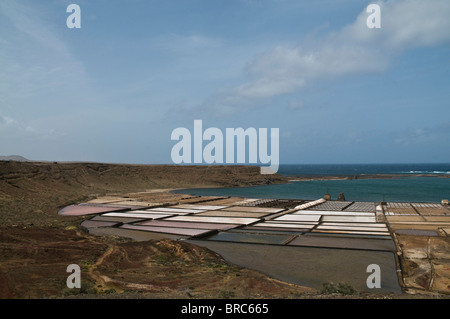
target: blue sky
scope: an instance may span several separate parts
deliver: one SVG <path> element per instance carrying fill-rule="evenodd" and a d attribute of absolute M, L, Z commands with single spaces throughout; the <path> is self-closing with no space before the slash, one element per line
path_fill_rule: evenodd
<path fill-rule="evenodd" d="M 449 162 L 450 152 L 450 0 L 357 1 L 353 0 L 225 0 L 107 1 L 95 0 L 47 1 L 2 0 L 0 4 L 0 155 L 18 154 L 34 160 L 69 161 L 95 161 L 115 163 L 172 163 L 170 153 L 176 142 L 169 138 L 176 127 L 193 128 L 193 120 L 202 119 L 204 128 L 280 128 L 280 163 L 394 163 Z M 67 5 L 77 3 L 81 9 L 81 29 L 70 29 L 66 27 Z M 381 29 L 368 29 L 366 8 L 372 2 L 381 6 Z"/>

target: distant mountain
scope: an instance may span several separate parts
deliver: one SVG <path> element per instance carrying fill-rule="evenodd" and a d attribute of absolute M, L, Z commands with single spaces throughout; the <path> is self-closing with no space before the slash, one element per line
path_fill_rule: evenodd
<path fill-rule="evenodd" d="M 11 155 L 9 156 L 0 156 L 0 161 L 13 161 L 24 162 L 28 162 L 31 161 L 21 156 L 17 155 Z"/>

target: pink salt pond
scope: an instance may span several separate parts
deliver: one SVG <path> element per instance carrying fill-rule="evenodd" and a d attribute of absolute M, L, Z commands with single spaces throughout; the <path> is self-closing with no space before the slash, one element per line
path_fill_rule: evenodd
<path fill-rule="evenodd" d="M 82 216 L 87 215 L 104 213 L 111 212 L 115 212 L 120 211 L 127 210 L 130 208 L 103 206 L 80 205 L 71 205 L 61 209 L 58 213 L 59 215 L 68 216 Z"/>

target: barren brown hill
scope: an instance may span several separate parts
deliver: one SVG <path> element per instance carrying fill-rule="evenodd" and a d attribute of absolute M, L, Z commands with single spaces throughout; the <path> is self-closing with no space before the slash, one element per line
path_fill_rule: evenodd
<path fill-rule="evenodd" d="M 100 195 L 115 193 L 126 194 L 124 193 L 144 191 L 152 189 L 165 189 L 199 187 L 221 187 L 260 185 L 286 182 L 285 178 L 277 174 L 271 175 L 260 175 L 259 167 L 241 166 L 187 166 L 165 165 L 133 165 L 90 163 L 49 163 L 0 161 L 0 220 L 3 225 L 19 224 L 48 225 L 53 226 L 69 222 L 70 218 L 62 218 L 57 215 L 58 210 L 70 204 L 82 202 Z"/>

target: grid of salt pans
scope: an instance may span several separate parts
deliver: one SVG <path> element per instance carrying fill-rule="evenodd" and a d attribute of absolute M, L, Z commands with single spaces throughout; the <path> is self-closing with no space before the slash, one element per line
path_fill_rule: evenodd
<path fill-rule="evenodd" d="M 385 215 L 389 216 L 396 215 L 417 216 L 418 216 L 416 210 L 412 207 L 410 203 L 396 202 L 388 202 L 386 206 L 384 207 L 384 211 Z"/>
<path fill-rule="evenodd" d="M 375 212 L 376 210 L 376 203 L 372 202 L 354 202 L 354 203 L 344 209 L 344 211 L 348 211 L 367 212 Z"/>
<path fill-rule="evenodd" d="M 391 240 L 389 232 L 385 224 L 376 222 L 375 213 L 370 211 L 364 211 L 364 205 L 358 206 L 362 211 L 346 211 L 336 210 L 337 206 L 333 205 L 334 210 L 315 210 L 311 209 L 295 210 L 283 215 L 284 209 L 263 207 L 183 204 L 175 206 L 150 208 L 121 211 L 104 212 L 85 222 L 84 226 L 94 230 L 104 231 L 116 229 L 124 234 L 131 232 L 145 233 L 151 236 L 177 236 L 173 238 L 202 238 L 208 240 L 217 240 L 221 241 L 300 246 L 311 246 L 349 248 L 365 248 L 383 250 L 389 244 L 387 239 Z M 274 214 L 274 220 L 264 220 L 263 216 Z M 325 202 L 320 200 L 309 203 L 318 204 Z M 348 205 L 347 201 L 338 203 Z"/>
<path fill-rule="evenodd" d="M 316 206 L 309 208 L 311 210 L 317 210 L 336 211 L 340 211 L 342 210 L 351 204 L 352 204 L 352 202 L 338 201 L 327 201 L 325 202 L 320 204 Z"/>
<path fill-rule="evenodd" d="M 375 213 L 369 212 L 335 211 L 300 210 L 293 213 L 285 214 L 274 219 L 270 222 L 278 223 L 277 227 L 283 227 L 284 222 L 289 223 L 289 227 L 294 227 L 295 224 L 299 224 L 299 228 L 308 228 L 312 230 L 312 232 L 361 235 L 373 235 L 390 236 L 390 232 L 385 223 L 377 223 Z M 265 223 L 259 223 L 254 225 L 263 227 Z"/>
<path fill-rule="evenodd" d="M 116 227 L 120 230 L 129 231 L 139 231 L 162 235 L 173 235 L 183 237 L 199 237 L 206 236 L 222 229 L 222 231 L 234 228 L 240 225 L 251 223 L 260 220 L 253 218 L 217 218 L 206 216 L 196 216 L 204 212 L 220 212 L 220 209 L 227 208 L 227 206 L 186 204 L 176 206 L 134 210 L 130 211 L 112 212 L 104 213 L 99 216 L 102 220 L 96 221 L 89 221 L 83 225 L 89 228 L 95 228 Z"/>
<path fill-rule="evenodd" d="M 260 199 L 258 200 L 242 204 L 240 206 L 254 207 L 258 205 L 265 204 L 275 201 L 277 201 L 274 199 Z"/>
<path fill-rule="evenodd" d="M 440 204 L 436 203 L 412 203 L 411 205 L 417 210 L 420 215 L 427 216 L 450 216 L 450 209 L 447 208 Z"/>

